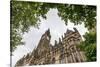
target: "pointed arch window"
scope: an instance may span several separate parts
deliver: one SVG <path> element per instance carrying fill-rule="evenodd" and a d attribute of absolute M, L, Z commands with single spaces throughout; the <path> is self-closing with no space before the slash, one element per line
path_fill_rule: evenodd
<path fill-rule="evenodd" d="M 52 59 L 52 64 L 56 63 L 55 62 L 55 58 Z"/>
<path fill-rule="evenodd" d="M 60 57 L 60 62 L 61 64 L 66 63 L 66 59 L 64 54 L 63 53 Z"/>

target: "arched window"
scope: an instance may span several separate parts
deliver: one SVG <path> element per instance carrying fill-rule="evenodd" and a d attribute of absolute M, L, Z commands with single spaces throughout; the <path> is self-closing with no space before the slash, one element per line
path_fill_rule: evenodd
<path fill-rule="evenodd" d="M 65 55 L 63 53 L 60 57 L 60 62 L 61 64 L 66 63 Z"/>
<path fill-rule="evenodd" d="M 80 62 L 79 61 L 77 57 L 75 58 L 76 62 Z"/>
<path fill-rule="evenodd" d="M 55 62 L 55 58 L 52 59 L 52 64 L 56 63 Z"/>

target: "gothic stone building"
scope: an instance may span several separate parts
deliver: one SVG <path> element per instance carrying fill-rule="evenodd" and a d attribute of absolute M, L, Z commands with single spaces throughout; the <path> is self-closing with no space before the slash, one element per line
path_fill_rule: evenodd
<path fill-rule="evenodd" d="M 74 29 L 74 31 L 67 29 L 66 33 L 63 34 L 65 35 L 61 37 L 63 38 L 59 38 L 59 42 L 58 43 L 55 39 L 55 44 L 54 46 L 50 44 L 51 37 L 49 28 L 42 36 L 39 42 L 37 47 L 31 52 L 33 53 L 29 53 L 18 61 L 15 66 L 31 65 L 35 65 L 48 64 L 56 64 L 71 63 L 82 62 L 86 61 L 86 58 L 84 52 L 79 49 L 79 47 L 77 47 L 82 40 L 81 36 L 76 28 L 72 28 Z"/>

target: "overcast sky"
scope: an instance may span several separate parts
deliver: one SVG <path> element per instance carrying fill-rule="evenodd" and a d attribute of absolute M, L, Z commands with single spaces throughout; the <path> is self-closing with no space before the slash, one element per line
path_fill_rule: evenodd
<path fill-rule="evenodd" d="M 87 30 L 84 26 L 84 24 L 74 26 L 74 24 L 69 21 L 67 26 L 66 26 L 64 21 L 62 20 L 61 19 L 57 14 L 58 10 L 57 12 L 57 9 L 50 9 L 50 10 L 47 14 L 47 19 L 46 20 L 41 18 L 41 22 L 39 23 L 41 23 L 39 27 L 41 29 L 37 29 L 33 27 L 32 27 L 29 32 L 24 34 L 23 36 L 23 40 L 25 43 L 26 44 L 22 46 L 18 46 L 16 50 L 15 50 L 13 54 L 15 55 L 12 57 L 12 65 L 15 65 L 16 61 L 17 61 L 22 57 L 24 57 L 22 56 L 30 52 L 35 48 L 38 43 L 43 33 L 49 28 L 50 29 L 51 39 L 51 44 L 53 45 L 54 44 L 54 40 L 57 40 L 57 42 L 60 36 L 60 39 L 63 34 L 64 36 L 65 31 L 66 33 L 67 28 L 71 30 L 73 30 L 73 27 L 76 27 L 81 35 L 84 35 Z"/>

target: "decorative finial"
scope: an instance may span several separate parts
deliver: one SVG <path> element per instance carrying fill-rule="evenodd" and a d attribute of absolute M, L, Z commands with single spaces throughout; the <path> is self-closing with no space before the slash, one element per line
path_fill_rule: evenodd
<path fill-rule="evenodd" d="M 55 45 L 57 45 L 57 41 L 55 39 Z"/>
<path fill-rule="evenodd" d="M 62 38 L 63 40 L 63 36 L 62 34 Z"/>
<path fill-rule="evenodd" d="M 59 43 L 61 43 L 61 39 L 59 37 Z"/>
<path fill-rule="evenodd" d="M 78 31 L 75 27 L 73 28 L 75 32 L 79 32 Z"/>

